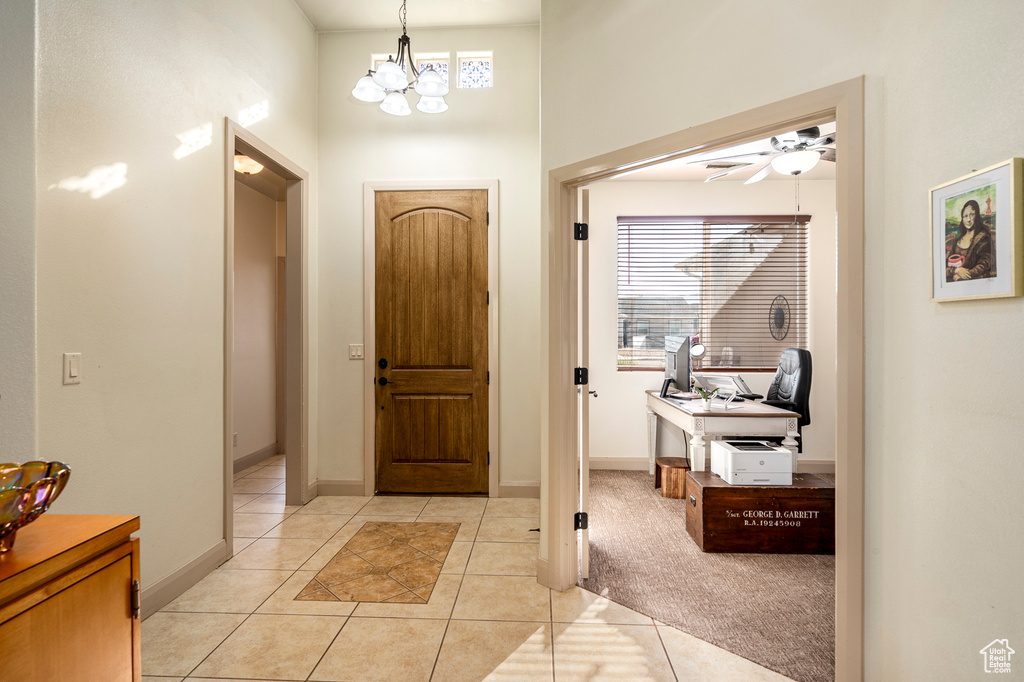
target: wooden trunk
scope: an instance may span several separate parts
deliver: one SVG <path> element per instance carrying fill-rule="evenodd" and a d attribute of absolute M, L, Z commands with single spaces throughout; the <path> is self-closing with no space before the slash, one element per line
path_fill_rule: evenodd
<path fill-rule="evenodd" d="M 835 486 L 811 474 L 794 474 L 792 486 L 750 486 L 730 485 L 712 472 L 690 472 L 686 476 L 686 530 L 704 552 L 834 554 Z"/>

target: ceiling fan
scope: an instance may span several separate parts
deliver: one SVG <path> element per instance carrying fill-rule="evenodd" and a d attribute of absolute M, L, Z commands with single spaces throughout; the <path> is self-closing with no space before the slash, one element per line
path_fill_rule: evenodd
<path fill-rule="evenodd" d="M 773 170 L 786 175 L 798 175 L 813 168 L 819 160 L 836 162 L 836 150 L 834 146 L 836 139 L 835 133 L 821 136 L 818 126 L 798 130 L 770 137 L 769 143 L 772 149 L 715 158 L 692 161 L 691 164 L 703 164 L 714 172 L 709 175 L 705 182 L 721 179 L 735 172 L 764 161 L 762 167 L 743 183 L 748 184 L 760 181 L 769 175 Z"/>

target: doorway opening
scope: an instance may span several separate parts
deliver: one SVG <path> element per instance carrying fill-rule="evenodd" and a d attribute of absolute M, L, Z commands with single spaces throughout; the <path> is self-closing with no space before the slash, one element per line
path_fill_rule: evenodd
<path fill-rule="evenodd" d="M 864 422 L 863 336 L 863 153 L 863 78 L 859 78 L 553 170 L 549 177 L 548 261 L 545 282 L 548 289 L 547 426 L 547 487 L 542 516 L 541 557 L 538 562 L 538 575 L 542 584 L 561 590 L 576 584 L 580 566 L 579 552 L 583 541 L 573 526 L 580 499 L 581 464 L 579 458 L 581 400 L 572 381 L 573 368 L 580 355 L 579 264 L 573 234 L 579 208 L 578 189 L 596 181 L 691 154 L 763 138 L 781 130 L 798 130 L 833 119 L 845 152 L 837 158 L 837 231 L 835 405 L 836 503 L 836 679 L 860 679 L 863 671 L 863 444 Z"/>
<path fill-rule="evenodd" d="M 246 498 L 271 494 L 280 506 L 305 504 L 315 493 L 308 483 L 308 420 L 305 393 L 308 385 L 307 258 L 308 173 L 248 131 L 227 118 L 226 131 L 224 422 L 224 458 L 225 484 L 224 529 L 228 557 L 233 554 L 234 512 L 253 501 Z M 236 166 L 236 157 L 255 162 L 256 166 Z M 235 474 L 241 474 L 239 487 L 240 498 L 235 498 Z"/>
<path fill-rule="evenodd" d="M 580 586 L 793 679 L 833 679 L 834 671 L 835 568 L 831 549 L 786 547 L 786 553 L 703 553 L 691 533 L 703 540 L 684 491 L 685 471 L 657 490 L 655 463 L 700 466 L 690 440 L 695 428 L 681 429 L 649 409 L 665 377 L 673 376 L 672 392 L 688 393 L 690 377 L 749 383 L 748 393 L 766 395 L 784 347 L 806 348 L 821 368 L 835 365 L 835 164 L 825 160 L 797 177 L 773 174 L 748 184 L 772 148 L 768 137 L 757 142 L 697 154 L 590 184 L 579 190 L 580 221 L 588 225 L 586 241 L 579 241 L 579 286 L 580 366 L 589 367 L 586 397 L 580 391 L 581 511 L 588 514 L 588 528 L 580 531 Z M 834 389 L 829 372 L 821 372 L 811 389 L 813 423 L 804 429 L 798 484 L 828 486 L 834 471 Z M 671 343 L 703 344 L 684 377 L 664 371 Z M 785 293 L 794 313 L 783 334 L 767 323 L 773 298 Z M 731 537 L 749 542 L 796 531 L 740 528 Z M 835 140 L 833 121 L 810 128 L 830 142 L 830 156 L 843 150 Z M 706 178 L 720 171 L 721 158 L 736 159 L 735 172 L 708 184 Z M 732 416 L 774 409 L 745 401 L 730 408 Z M 769 420 L 747 418 L 745 429 L 768 429 Z M 704 417 L 704 444 L 720 420 Z M 763 600 L 766 584 L 789 586 Z M 699 403 L 692 400 L 664 404 L 680 411 Z M 802 521 L 801 537 L 814 536 L 810 521 Z M 744 153 L 759 155 L 753 164 L 741 165 Z M 826 525 L 830 539 L 835 525 L 830 513 Z M 713 415 L 727 416 L 720 400 Z"/>

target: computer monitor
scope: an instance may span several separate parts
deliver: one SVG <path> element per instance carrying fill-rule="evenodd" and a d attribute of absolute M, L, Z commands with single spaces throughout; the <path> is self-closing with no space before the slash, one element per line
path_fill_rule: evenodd
<path fill-rule="evenodd" d="M 684 393 L 689 393 L 690 389 L 691 361 L 690 349 L 691 345 L 691 338 L 687 336 L 678 337 L 674 336 L 665 336 L 665 349 L 666 361 L 665 378 L 661 392 L 661 397 L 667 397 L 670 385 L 674 384 L 678 390 Z"/>

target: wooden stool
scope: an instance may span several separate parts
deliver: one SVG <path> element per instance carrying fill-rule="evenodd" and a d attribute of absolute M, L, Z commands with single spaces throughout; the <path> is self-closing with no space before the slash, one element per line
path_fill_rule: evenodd
<path fill-rule="evenodd" d="M 655 488 L 661 488 L 663 498 L 683 499 L 685 495 L 685 485 L 686 477 L 689 467 L 686 459 L 678 457 L 660 457 L 655 459 Z"/>

